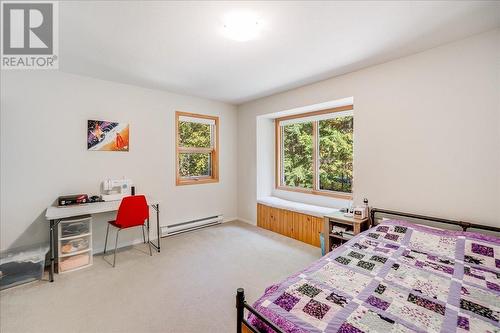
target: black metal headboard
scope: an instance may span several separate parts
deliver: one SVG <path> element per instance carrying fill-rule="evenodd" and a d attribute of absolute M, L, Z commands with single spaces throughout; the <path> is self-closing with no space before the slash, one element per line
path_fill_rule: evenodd
<path fill-rule="evenodd" d="M 371 221 L 372 225 L 376 225 L 376 213 L 388 215 L 404 217 L 414 219 L 428 221 L 436 222 L 445 224 L 459 226 L 465 231 L 470 228 L 477 229 L 485 230 L 495 232 L 500 232 L 500 228 L 486 225 L 475 224 L 473 223 L 461 221 L 456 221 L 442 218 L 425 216 L 416 214 L 396 211 L 382 209 L 376 208 L 371 208 L 370 213 Z"/>

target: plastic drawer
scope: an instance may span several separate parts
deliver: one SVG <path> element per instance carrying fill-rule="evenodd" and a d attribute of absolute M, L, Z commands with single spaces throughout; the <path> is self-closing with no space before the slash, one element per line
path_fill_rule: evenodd
<path fill-rule="evenodd" d="M 60 253 L 63 257 L 64 256 L 75 253 L 84 251 L 89 250 L 91 243 L 91 239 L 89 234 L 88 236 L 72 238 L 70 239 L 62 239 L 60 243 Z"/>
<path fill-rule="evenodd" d="M 89 218 L 81 218 L 83 219 L 62 221 L 60 223 L 60 230 L 61 234 L 60 235 L 61 239 L 66 238 L 84 235 L 85 234 L 89 234 L 91 230 L 91 225 L 90 227 L 91 219 Z"/>
<path fill-rule="evenodd" d="M 88 252 L 59 258 L 58 267 L 58 273 L 71 271 L 91 265 L 91 253 L 89 250 Z"/>

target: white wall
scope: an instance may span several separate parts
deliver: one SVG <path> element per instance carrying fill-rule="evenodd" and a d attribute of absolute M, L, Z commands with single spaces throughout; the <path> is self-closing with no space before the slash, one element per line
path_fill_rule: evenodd
<path fill-rule="evenodd" d="M 373 206 L 417 212 L 495 225 L 500 225 L 497 212 L 500 202 L 500 30 L 495 30 L 421 53 L 241 105 L 236 114 L 233 106 L 208 100 L 50 71 L 1 71 L 0 156 L 0 249 L 45 240 L 49 237 L 43 216 L 45 208 L 61 194 L 84 192 L 97 193 L 102 178 L 127 176 L 133 179 L 139 192 L 151 194 L 162 201 L 162 225 L 223 212 L 228 220 L 235 217 L 254 222 L 257 191 L 261 195 L 271 193 L 274 180 L 267 174 L 257 175 L 257 143 L 273 140 L 271 123 L 267 119 L 260 125 L 268 130 L 268 135 L 257 139 L 257 116 L 353 96 L 355 103 L 355 150 L 354 155 L 355 201 L 367 196 Z M 220 115 L 221 120 L 220 184 L 175 187 L 174 136 L 174 110 Z M 91 118 L 127 121 L 131 124 L 131 152 L 90 152 L 86 150 L 86 121 Z M 105 221 L 113 218 L 113 213 L 99 216 L 94 225 L 95 250 L 102 249 Z M 293 199 L 334 207 L 338 204 L 328 199 L 300 194 L 281 193 Z M 260 150 L 259 159 L 267 164 L 272 162 L 274 150 L 268 146 Z M 130 242 L 136 235 L 129 235 L 122 244 Z"/>
<path fill-rule="evenodd" d="M 266 114 L 353 96 L 355 118 L 354 175 L 355 187 L 354 200 L 358 202 L 364 197 L 368 197 L 372 206 L 446 217 L 493 225 L 500 225 L 498 214 L 500 203 L 500 31 L 498 29 L 407 57 L 244 104 L 238 107 L 238 214 L 241 219 L 256 222 L 256 182 L 257 176 L 256 117 Z M 316 197 L 303 195 L 310 202 L 318 202 Z"/>
<path fill-rule="evenodd" d="M 271 196 L 274 183 L 274 176 L 275 170 L 274 166 L 275 150 L 275 131 L 274 120 L 266 117 L 257 117 L 256 124 L 256 137 L 257 143 L 256 147 L 257 173 L 257 197 Z"/>
<path fill-rule="evenodd" d="M 53 71 L 2 71 L 1 86 L 1 244 L 1 249 L 48 239 L 48 229 L 43 217 L 45 209 L 61 194 L 98 193 L 101 180 L 110 177 L 130 177 L 136 185 L 137 191 L 149 194 L 161 200 L 161 225 L 223 213 L 227 220 L 237 217 L 236 158 L 236 133 L 237 115 L 233 106 L 208 100 L 99 80 Z M 176 110 L 220 116 L 220 183 L 175 187 L 175 133 L 174 114 Z M 88 119 L 116 120 L 130 123 L 130 152 L 95 152 L 86 150 L 86 128 Z M 103 246 L 106 221 L 114 218 L 112 213 L 98 216 L 94 224 L 94 247 L 98 252 Z M 123 234 L 123 245 L 140 236 L 140 229 Z"/>

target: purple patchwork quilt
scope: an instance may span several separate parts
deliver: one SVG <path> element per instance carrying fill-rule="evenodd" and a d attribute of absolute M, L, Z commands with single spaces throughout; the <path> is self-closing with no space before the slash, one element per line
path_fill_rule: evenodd
<path fill-rule="evenodd" d="M 267 288 L 265 293 L 253 306 L 285 331 L 290 333 L 315 332 L 464 332 L 499 332 L 500 306 L 500 238 L 474 233 L 435 229 L 400 221 L 387 221 L 362 233 L 302 271 L 273 286 Z M 262 332 L 273 332 L 254 316 L 250 315 L 248 320 Z"/>

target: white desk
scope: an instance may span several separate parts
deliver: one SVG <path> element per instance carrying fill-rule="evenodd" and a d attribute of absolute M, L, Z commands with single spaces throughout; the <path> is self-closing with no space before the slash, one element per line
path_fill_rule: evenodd
<path fill-rule="evenodd" d="M 50 250 L 49 248 L 51 262 L 49 276 L 52 283 L 54 280 L 54 266 L 55 260 L 54 256 L 55 240 L 54 234 L 55 228 L 59 223 L 61 219 L 83 215 L 90 215 L 109 212 L 117 211 L 120 205 L 121 200 L 117 201 L 99 202 L 82 204 L 63 207 L 51 206 L 47 208 L 45 216 L 47 221 L 49 221 L 49 226 Z M 159 219 L 159 201 L 146 196 L 147 203 L 156 211 L 157 233 L 157 244 L 151 241 L 151 245 L 160 253 L 160 235 L 161 237 Z M 147 221 L 149 231 L 149 218 Z"/>

